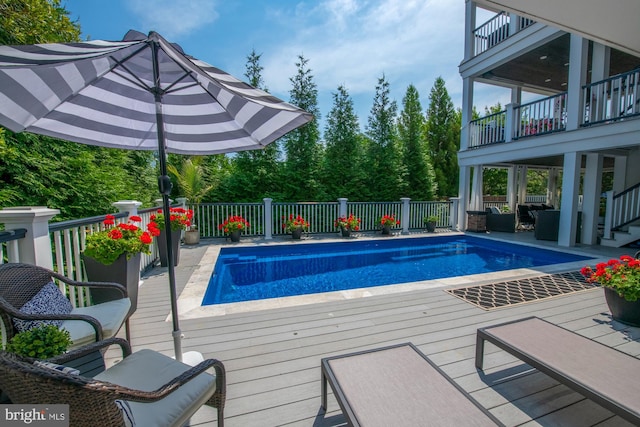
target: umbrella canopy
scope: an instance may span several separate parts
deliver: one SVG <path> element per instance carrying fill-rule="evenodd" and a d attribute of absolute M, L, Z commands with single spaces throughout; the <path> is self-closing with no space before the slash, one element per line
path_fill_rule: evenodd
<path fill-rule="evenodd" d="M 136 31 L 129 31 L 121 42 L 95 40 L 84 42 L 10 46 L 0 46 L 0 124 L 15 132 L 26 131 L 90 145 L 135 150 L 158 150 L 160 171 L 159 188 L 162 195 L 166 230 L 170 229 L 169 198 L 171 187 L 166 170 L 166 152 L 193 155 L 217 154 L 262 148 L 292 130 L 312 120 L 312 115 L 265 92 L 257 89 L 206 63 L 185 54 L 179 46 L 168 42 L 157 33 L 151 32 L 148 36 Z M 181 351 L 173 257 L 168 253 L 168 269 L 176 356 L 180 361 Z M 171 233 L 166 233 L 169 251 L 171 247 Z"/>

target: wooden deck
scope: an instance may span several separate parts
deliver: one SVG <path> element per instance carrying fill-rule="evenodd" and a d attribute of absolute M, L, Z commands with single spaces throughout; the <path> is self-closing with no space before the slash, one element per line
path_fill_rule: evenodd
<path fill-rule="evenodd" d="M 611 321 L 602 291 L 598 289 L 507 308 L 484 311 L 444 292 L 442 287 L 426 290 L 204 318 L 182 320 L 183 351 L 199 351 L 207 358 L 216 358 L 224 362 L 228 375 L 228 398 L 225 410 L 225 426 L 345 426 L 345 421 L 333 396 L 329 397 L 327 414 L 320 413 L 320 361 L 323 357 L 410 341 L 507 426 L 629 426 L 627 422 L 494 347 L 487 344 L 484 374 L 474 368 L 475 336 L 476 328 L 532 315 L 538 316 L 635 356 L 640 357 L 640 328 L 631 328 Z M 148 347 L 173 356 L 169 308 L 169 295 L 166 268 L 156 268 L 146 277 L 140 289 L 138 310 L 132 318 L 131 336 L 134 350 Z M 176 270 L 179 292 L 185 286 L 205 251 L 208 243 L 203 241 L 199 246 L 182 246 L 180 263 Z M 215 425 L 215 409 L 203 407 L 192 420 L 192 425 Z"/>

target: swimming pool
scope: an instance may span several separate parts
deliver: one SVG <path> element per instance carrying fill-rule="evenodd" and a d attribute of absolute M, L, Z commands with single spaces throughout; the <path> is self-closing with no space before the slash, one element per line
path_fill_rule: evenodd
<path fill-rule="evenodd" d="M 222 248 L 205 293 L 202 305 L 209 305 L 372 287 L 523 268 L 535 267 L 590 259 L 589 257 L 463 235 L 436 236 L 436 237 L 363 240 L 327 243 L 280 245 L 228 248 Z"/>

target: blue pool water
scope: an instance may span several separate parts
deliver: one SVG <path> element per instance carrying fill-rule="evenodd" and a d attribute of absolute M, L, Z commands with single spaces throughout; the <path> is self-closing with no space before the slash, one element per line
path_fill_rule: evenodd
<path fill-rule="evenodd" d="M 591 259 L 587 257 L 469 236 L 456 235 L 421 238 L 367 240 L 329 243 L 280 245 L 252 247 L 225 248 L 221 250 L 202 304 L 207 305 L 361 288 L 532 267 Z"/>

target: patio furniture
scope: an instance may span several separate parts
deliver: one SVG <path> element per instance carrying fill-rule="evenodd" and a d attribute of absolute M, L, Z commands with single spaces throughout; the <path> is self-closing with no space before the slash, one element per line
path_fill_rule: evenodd
<path fill-rule="evenodd" d="M 95 282 L 78 282 L 48 269 L 34 265 L 18 263 L 0 264 L 0 326 L 3 331 L 3 343 L 9 340 L 22 328 L 31 328 L 23 321 L 33 321 L 44 320 L 53 321 L 58 327 L 68 330 L 73 341 L 72 348 L 115 336 L 125 322 L 128 334 L 128 314 L 131 304 L 124 286 L 117 283 Z M 43 292 L 57 289 L 54 279 L 73 289 L 76 293 L 81 292 L 83 287 L 118 290 L 121 294 L 121 298 L 95 305 L 82 307 L 72 307 L 66 296 L 58 292 L 52 296 Z M 66 304 L 65 309 L 58 309 L 53 301 L 56 297 L 60 300 L 54 302 Z M 27 303 L 29 309 L 24 308 Z"/>
<path fill-rule="evenodd" d="M 560 210 L 540 210 L 536 212 L 534 236 L 538 240 L 546 240 L 557 241 L 558 239 L 560 214 Z"/>
<path fill-rule="evenodd" d="M 351 426 L 416 426 L 420 425 L 439 426 L 493 426 L 502 424 L 474 400 L 411 343 L 402 344 L 333 357 L 323 358 L 321 362 L 322 380 L 322 409 L 327 410 L 327 380 L 330 385 L 346 419 Z"/>
<path fill-rule="evenodd" d="M 111 345 L 120 345 L 124 359 L 93 378 L 63 372 L 34 364 L 32 359 L 25 359 L 8 352 L 0 351 L 0 388 L 7 393 L 13 404 L 69 404 L 71 426 L 125 426 L 124 415 L 131 416 L 137 426 L 183 426 L 202 405 L 217 407 L 218 426 L 222 427 L 226 390 L 225 370 L 222 362 L 212 359 L 206 360 L 192 368 L 158 352 L 146 349 L 133 353 L 125 339 L 111 338 L 70 352 L 49 360 L 57 364 L 61 364 L 97 350 L 104 350 Z M 215 375 L 204 372 L 210 368 L 215 368 Z"/>
<path fill-rule="evenodd" d="M 635 425 L 640 425 L 640 360 L 634 357 L 536 317 L 528 317 L 523 319 L 478 329 L 476 349 L 476 367 L 482 370 L 484 354 L 484 342 L 488 341 L 528 364 L 604 407 Z"/>
<path fill-rule="evenodd" d="M 516 226 L 516 218 L 515 213 L 501 213 L 499 209 L 487 209 L 486 224 L 487 231 L 504 232 L 515 232 Z"/>

